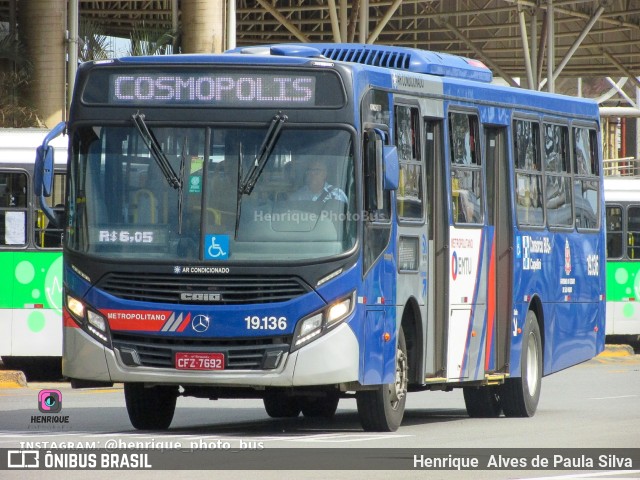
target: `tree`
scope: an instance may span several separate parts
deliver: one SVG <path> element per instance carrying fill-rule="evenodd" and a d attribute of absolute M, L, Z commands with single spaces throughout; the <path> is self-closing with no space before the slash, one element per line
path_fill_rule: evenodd
<path fill-rule="evenodd" d="M 24 95 L 30 80 L 32 69 L 32 65 L 25 53 L 25 49 L 15 34 L 0 30 L 0 127 L 9 128 L 42 127 L 44 126 L 35 109 L 29 105 Z"/>

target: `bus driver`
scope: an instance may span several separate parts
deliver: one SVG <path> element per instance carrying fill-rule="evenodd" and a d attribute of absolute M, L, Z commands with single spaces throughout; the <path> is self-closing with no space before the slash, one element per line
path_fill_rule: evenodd
<path fill-rule="evenodd" d="M 314 160 L 309 164 L 309 168 L 305 173 L 305 185 L 291 195 L 291 200 L 302 200 L 319 201 L 324 203 L 332 199 L 348 203 L 347 197 L 343 190 L 326 182 L 327 176 L 327 169 L 325 164 L 318 160 Z"/>

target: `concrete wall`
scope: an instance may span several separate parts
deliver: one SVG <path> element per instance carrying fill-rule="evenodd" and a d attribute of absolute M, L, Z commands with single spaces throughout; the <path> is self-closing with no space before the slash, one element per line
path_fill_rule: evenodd
<path fill-rule="evenodd" d="M 225 29 L 226 1 L 222 0 L 182 0 L 181 7 L 182 53 L 221 53 L 225 48 L 224 40 L 225 36 Z"/>
<path fill-rule="evenodd" d="M 19 2 L 18 7 L 19 36 L 20 40 L 26 47 L 28 56 L 33 65 L 32 80 L 27 93 L 27 100 L 37 111 L 39 118 L 50 129 L 65 118 L 65 89 L 66 79 L 65 38 L 67 11 L 67 0 L 30 0 Z"/>

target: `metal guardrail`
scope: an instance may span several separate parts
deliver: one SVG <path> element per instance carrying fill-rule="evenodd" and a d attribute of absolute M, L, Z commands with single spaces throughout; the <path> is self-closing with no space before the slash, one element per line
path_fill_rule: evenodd
<path fill-rule="evenodd" d="M 636 176 L 640 176 L 640 159 L 632 157 L 622 157 L 624 158 L 608 159 L 603 160 L 603 171 L 605 176 L 627 177 Z"/>

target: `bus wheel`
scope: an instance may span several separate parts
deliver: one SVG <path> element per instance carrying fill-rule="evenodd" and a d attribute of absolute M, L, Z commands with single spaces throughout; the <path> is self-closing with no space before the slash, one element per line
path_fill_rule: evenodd
<path fill-rule="evenodd" d="M 499 416 L 502 410 L 498 387 L 494 386 L 486 386 L 482 387 L 463 387 L 463 394 L 468 415 L 475 418 L 494 418 Z"/>
<path fill-rule="evenodd" d="M 524 331 L 521 353 L 521 376 L 516 378 L 509 378 L 501 387 L 501 404 L 506 417 L 530 417 L 535 414 L 540 396 L 542 373 L 542 348 L 541 335 L 535 312 L 530 310 L 527 314 Z"/>
<path fill-rule="evenodd" d="M 144 430 L 164 430 L 169 428 L 174 415 L 178 391 L 177 387 L 169 386 L 158 386 L 146 388 L 142 383 L 124 383 L 124 391 L 127 410 L 131 424 L 137 429 Z"/>
<path fill-rule="evenodd" d="M 297 417 L 300 413 L 301 409 L 299 397 L 289 396 L 281 392 L 267 391 L 263 398 L 265 409 L 268 415 L 273 418 L 290 418 Z"/>
<path fill-rule="evenodd" d="M 335 415 L 340 398 L 338 392 L 331 392 L 325 396 L 315 397 L 306 397 L 300 399 L 301 409 L 304 416 L 314 418 L 331 418 Z"/>
<path fill-rule="evenodd" d="M 401 424 L 404 413 L 406 399 L 408 378 L 408 358 L 404 335 L 402 327 L 399 332 L 398 346 L 396 354 L 396 371 L 394 383 L 380 386 L 374 390 L 356 391 L 356 395 L 358 414 L 364 431 L 383 431 L 387 432 L 396 431 Z"/>

